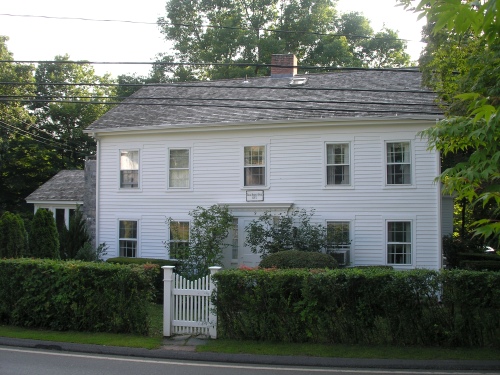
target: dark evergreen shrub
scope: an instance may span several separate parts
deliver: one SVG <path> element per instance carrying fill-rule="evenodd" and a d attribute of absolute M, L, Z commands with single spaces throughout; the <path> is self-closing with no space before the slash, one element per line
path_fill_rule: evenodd
<path fill-rule="evenodd" d="M 295 250 L 288 250 L 286 251 L 282 251 L 268 255 L 260 262 L 259 267 L 262 268 L 267 268 L 290 269 L 295 268 L 318 269 L 326 269 L 324 268 L 333 269 L 338 268 L 338 263 L 331 255 L 314 252 L 307 252 Z"/>
<path fill-rule="evenodd" d="M 25 229 L 23 220 L 20 216 L 6 211 L 0 218 L 0 258 L 17 258 L 27 254 L 28 240 L 27 233 Z"/>
<path fill-rule="evenodd" d="M 45 209 L 38 209 L 34 216 L 29 233 L 29 255 L 36 258 L 44 258 L 59 259 L 60 256 L 59 251 L 59 236 L 58 234 L 55 220 L 51 212 Z"/>
<path fill-rule="evenodd" d="M 77 253 L 84 247 L 86 243 L 90 243 L 91 239 L 88 233 L 85 220 L 82 213 L 78 207 L 74 214 L 70 219 L 69 224 L 69 230 L 64 225 L 60 231 L 60 255 L 61 259 L 76 259 Z"/>

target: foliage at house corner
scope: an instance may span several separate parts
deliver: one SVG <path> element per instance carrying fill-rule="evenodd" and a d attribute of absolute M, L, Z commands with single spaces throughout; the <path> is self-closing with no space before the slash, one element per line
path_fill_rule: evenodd
<path fill-rule="evenodd" d="M 182 256 L 179 256 L 177 268 L 178 272 L 189 278 L 197 278 L 205 275 L 209 272 L 208 268 L 212 266 L 222 266 L 223 250 L 229 245 L 224 243 L 233 224 L 233 217 L 226 206 L 213 205 L 207 208 L 198 207 L 189 213 L 192 218 L 190 222 L 189 235 L 189 240 L 186 248 L 181 252 L 175 251 Z M 176 235 L 176 222 L 171 218 L 167 218 L 167 223 L 170 229 L 171 239 Z M 175 243 L 171 242 L 164 243 L 172 256 Z"/>
<path fill-rule="evenodd" d="M 445 157 L 451 155 L 460 156 L 458 162 L 454 162 L 441 174 L 440 179 L 446 192 L 455 194 L 458 200 L 463 200 L 481 208 L 481 216 L 475 220 L 475 233 L 482 236 L 495 247 L 500 247 L 500 33 L 500 3 L 496 0 L 473 1 L 451 0 L 446 1 L 432 0 L 399 0 L 406 8 L 414 11 L 427 18 L 428 24 L 426 28 L 428 45 L 421 58 L 422 68 L 428 84 L 440 92 L 443 100 L 450 104 L 446 119 L 423 133 L 429 140 L 430 147 L 439 150 Z"/>

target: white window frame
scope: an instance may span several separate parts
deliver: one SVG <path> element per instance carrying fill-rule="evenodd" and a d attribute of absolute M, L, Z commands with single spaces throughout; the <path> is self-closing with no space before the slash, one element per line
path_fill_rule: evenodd
<path fill-rule="evenodd" d="M 353 183 L 353 179 L 352 146 L 351 142 L 347 141 L 336 141 L 334 142 L 325 142 L 324 149 L 324 175 L 325 187 L 330 188 L 341 188 L 352 187 Z M 349 163 L 338 164 L 334 163 L 328 164 L 328 150 L 329 146 L 335 146 L 337 145 L 347 145 L 348 149 L 347 156 Z M 328 171 L 329 167 L 334 167 L 337 166 L 348 166 L 349 172 L 349 183 L 332 184 L 328 183 Z"/>
<path fill-rule="evenodd" d="M 415 178 L 414 173 L 415 168 L 414 163 L 415 158 L 413 150 L 414 148 L 413 142 L 410 140 L 386 140 L 384 146 L 384 151 L 385 187 L 410 187 L 414 186 L 414 182 Z M 389 145 L 399 143 L 408 145 L 409 149 L 408 155 L 410 159 L 409 162 L 389 162 L 388 151 Z M 393 166 L 402 165 L 409 165 L 409 173 L 410 183 L 389 183 L 389 166 Z"/>
<path fill-rule="evenodd" d="M 169 259 L 173 259 L 174 260 L 179 258 L 173 257 L 172 256 L 172 244 L 179 243 L 185 243 L 188 247 L 191 234 L 190 232 L 191 228 L 191 222 L 188 220 L 172 220 L 169 222 L 168 229 L 168 241 Z M 187 224 L 188 226 L 188 236 L 187 240 L 177 240 L 174 238 L 172 238 L 172 231 L 171 227 L 172 223 L 178 223 Z"/>
<path fill-rule="evenodd" d="M 140 257 L 140 251 L 139 246 L 140 242 L 139 239 L 140 227 L 140 223 L 138 219 L 129 219 L 123 218 L 118 220 L 117 229 L 118 234 L 117 236 L 118 240 L 117 249 L 117 253 L 119 257 L 130 257 L 125 254 L 122 254 L 121 245 L 122 241 L 126 241 L 135 242 L 135 255 L 130 258 L 136 258 Z M 136 222 L 136 237 L 121 237 L 121 222 Z"/>
<path fill-rule="evenodd" d="M 268 188 L 269 184 L 269 152 L 268 148 L 269 148 L 267 144 L 257 143 L 252 144 L 245 144 L 242 148 L 242 154 L 241 158 L 242 162 L 242 183 L 243 189 L 264 189 Z M 245 149 L 249 147 L 264 147 L 264 154 L 263 152 L 264 159 L 264 164 L 252 167 L 245 164 Z M 245 185 L 245 174 L 247 168 L 264 168 L 264 184 L 260 185 Z"/>
<path fill-rule="evenodd" d="M 119 172 L 118 183 L 120 190 L 128 190 L 126 191 L 135 190 L 141 190 L 141 153 L 139 149 L 131 148 L 125 148 L 119 150 L 119 161 L 118 166 Z M 122 169 L 122 152 L 137 152 L 138 160 L 137 165 L 138 163 L 137 172 L 137 186 L 122 186 L 122 171 L 130 170 L 135 172 L 135 169 Z"/>
<path fill-rule="evenodd" d="M 386 219 L 385 222 L 385 252 L 386 264 L 391 266 L 398 267 L 410 267 L 414 264 L 415 248 L 415 221 L 410 219 Z M 405 241 L 390 241 L 389 234 L 390 236 L 389 225 L 391 223 L 405 223 L 410 225 L 410 238 Z M 398 246 L 396 245 L 405 246 L 405 247 L 409 246 L 409 255 L 406 250 L 400 254 L 407 258 L 407 262 L 401 263 L 390 261 L 391 256 L 394 257 L 399 254 L 393 251 L 389 253 L 390 246 Z"/>
<path fill-rule="evenodd" d="M 167 189 L 172 190 L 192 190 L 192 152 L 191 147 L 171 147 L 173 148 L 168 148 L 167 153 Z M 188 168 L 171 168 L 171 152 L 176 150 L 188 150 Z M 171 177 L 170 175 L 172 170 L 188 170 L 188 187 L 179 187 L 171 186 Z"/>

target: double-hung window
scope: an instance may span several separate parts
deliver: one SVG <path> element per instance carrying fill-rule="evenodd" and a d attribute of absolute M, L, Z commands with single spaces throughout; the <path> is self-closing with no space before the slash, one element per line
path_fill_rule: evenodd
<path fill-rule="evenodd" d="M 189 221 L 170 221 L 169 229 L 170 229 L 169 243 L 169 247 L 170 259 L 186 259 L 188 255 L 189 247 Z"/>
<path fill-rule="evenodd" d="M 169 188 L 190 188 L 190 149 L 169 149 Z"/>
<path fill-rule="evenodd" d="M 412 230 L 410 221 L 387 221 L 387 264 L 397 264 L 406 265 L 411 264 L 412 250 Z"/>
<path fill-rule="evenodd" d="M 326 147 L 326 165 L 326 181 L 327 185 L 350 185 L 350 162 L 349 143 L 339 143 L 337 144 L 327 144 Z"/>
<path fill-rule="evenodd" d="M 138 230 L 138 222 L 131 220 L 120 220 L 119 223 L 119 253 L 121 257 L 137 257 L 137 246 L 138 240 L 137 236 Z"/>
<path fill-rule="evenodd" d="M 266 150 L 265 146 L 245 146 L 244 149 L 244 186 L 266 186 Z"/>
<path fill-rule="evenodd" d="M 120 188 L 139 188 L 139 151 L 122 150 L 120 153 Z"/>
<path fill-rule="evenodd" d="M 332 251 L 345 250 L 350 250 L 351 245 L 350 234 L 350 221 L 328 221 L 326 229 L 327 229 L 327 233 L 328 249 Z"/>
<path fill-rule="evenodd" d="M 387 178 L 387 185 L 411 185 L 411 155 L 410 142 L 391 142 L 386 144 Z"/>

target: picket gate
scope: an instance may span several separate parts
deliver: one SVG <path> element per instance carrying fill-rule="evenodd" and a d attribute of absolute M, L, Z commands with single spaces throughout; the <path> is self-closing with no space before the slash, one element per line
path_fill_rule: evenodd
<path fill-rule="evenodd" d="M 191 281 L 186 279 L 180 275 L 174 273 L 174 266 L 163 266 L 164 276 L 164 303 L 163 336 L 168 337 L 178 334 L 203 335 L 213 338 L 217 337 L 216 327 L 217 323 L 217 317 L 212 308 L 211 297 L 215 287 L 211 276 L 222 268 L 220 267 L 210 267 L 210 274 L 197 280 Z"/>

